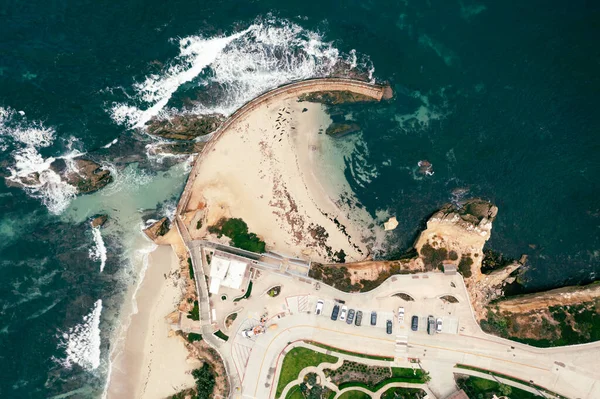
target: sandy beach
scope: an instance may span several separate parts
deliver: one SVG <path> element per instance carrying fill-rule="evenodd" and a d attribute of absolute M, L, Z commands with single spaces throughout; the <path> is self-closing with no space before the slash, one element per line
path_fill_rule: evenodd
<path fill-rule="evenodd" d="M 199 365 L 199 361 L 187 362 L 188 353 L 181 337 L 174 335 L 166 321 L 165 316 L 177 309 L 184 287 L 184 281 L 178 276 L 179 266 L 177 258 L 170 246 L 158 246 L 149 256 L 148 268 L 136 297 L 138 312 L 133 315 L 122 348 L 112 361 L 112 370 L 106 398 L 164 398 L 194 385 L 194 380 L 190 373 L 192 369 Z"/>
<path fill-rule="evenodd" d="M 206 227 L 215 223 L 222 217 L 235 217 L 243 219 L 251 230 L 263 238 L 267 244 L 268 249 L 299 257 L 325 262 L 335 259 L 335 254 L 344 251 L 347 261 L 357 261 L 367 258 L 370 253 L 367 244 L 373 233 L 365 228 L 374 221 L 365 210 L 355 205 L 354 195 L 344 176 L 343 157 L 329 152 L 336 149 L 331 140 L 351 140 L 351 137 L 335 139 L 324 134 L 331 121 L 321 104 L 297 101 L 295 96 L 283 97 L 279 97 L 262 104 L 229 128 L 210 151 L 202 156 L 202 165 L 194 182 L 192 195 L 187 207 L 186 220 L 193 238 L 200 238 L 206 234 Z M 326 163 L 341 159 L 342 163 L 333 167 Z M 204 227 L 198 230 L 196 226 L 200 218 Z"/>

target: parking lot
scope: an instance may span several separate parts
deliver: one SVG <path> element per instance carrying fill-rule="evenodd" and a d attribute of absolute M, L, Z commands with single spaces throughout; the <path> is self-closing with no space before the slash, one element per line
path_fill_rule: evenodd
<path fill-rule="evenodd" d="M 452 315 L 452 309 L 448 306 L 442 306 L 445 304 L 438 304 L 439 312 L 428 313 L 424 310 L 419 313 L 419 309 L 425 308 L 426 306 L 396 298 L 386 301 L 388 303 L 394 303 L 398 305 L 394 307 L 387 306 L 383 307 L 366 307 L 359 304 L 355 306 L 354 302 L 348 301 L 344 304 L 333 299 L 320 298 L 316 296 L 308 296 L 308 300 L 305 300 L 308 309 L 302 309 L 309 313 L 314 313 L 317 301 L 320 299 L 324 302 L 322 314 L 316 317 L 330 318 L 335 304 L 340 305 L 340 316 L 342 307 L 346 306 L 348 310 L 353 309 L 357 312 L 362 311 L 363 313 L 361 326 L 356 326 L 354 322 L 351 324 L 357 328 L 376 328 L 385 331 L 387 319 L 392 321 L 392 335 L 394 332 L 413 333 L 427 333 L 427 318 L 430 314 L 436 318 L 442 318 L 442 333 L 451 334 L 458 334 L 458 317 Z M 414 315 L 419 316 L 418 329 L 416 332 L 411 330 L 411 320 Z M 404 307 L 405 313 L 403 323 L 398 323 L 398 307 Z M 377 312 L 377 319 L 375 327 L 371 325 L 371 311 Z M 345 319 L 343 322 L 338 315 L 337 321 L 329 320 L 333 323 L 343 323 L 347 324 Z"/>

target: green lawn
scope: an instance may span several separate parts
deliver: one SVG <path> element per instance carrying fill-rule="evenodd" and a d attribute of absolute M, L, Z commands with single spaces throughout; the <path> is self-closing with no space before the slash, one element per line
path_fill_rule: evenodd
<path fill-rule="evenodd" d="M 372 398 L 368 395 L 360 391 L 355 390 L 351 390 L 346 392 L 339 397 L 339 399 L 369 399 Z"/>
<path fill-rule="evenodd" d="M 289 390 L 287 396 L 286 394 L 286 399 L 305 399 L 300 389 L 299 385 L 296 385 Z"/>
<path fill-rule="evenodd" d="M 324 362 L 333 363 L 337 362 L 337 357 L 332 356 L 313 351 L 302 347 L 297 347 L 288 352 L 284 358 L 282 365 L 276 393 L 276 398 L 280 397 L 282 392 L 286 385 L 297 378 L 301 370 L 310 366 L 316 366 Z"/>
<path fill-rule="evenodd" d="M 494 395 L 501 396 L 507 396 L 513 399 L 530 399 L 539 398 L 540 396 L 520 389 L 482 378 L 471 376 L 464 378 L 460 378 L 457 380 L 458 384 L 465 392 L 470 399 L 491 399 Z"/>
<path fill-rule="evenodd" d="M 412 388 L 392 387 L 387 390 L 382 394 L 381 399 L 411 399 L 422 398 L 426 396 L 425 391 L 417 388 Z"/>
<path fill-rule="evenodd" d="M 345 354 L 362 358 L 372 359 L 376 360 L 393 361 L 395 357 L 388 357 L 357 352 L 349 351 L 330 346 L 314 341 L 307 340 L 306 342 L 312 345 L 335 352 Z"/>

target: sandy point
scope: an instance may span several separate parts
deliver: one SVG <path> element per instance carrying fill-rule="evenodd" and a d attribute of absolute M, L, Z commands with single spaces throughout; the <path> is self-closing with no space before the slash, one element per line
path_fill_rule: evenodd
<path fill-rule="evenodd" d="M 346 261 L 361 260 L 369 256 L 369 240 L 375 234 L 366 228 L 373 223 L 371 216 L 358 203 L 344 175 L 344 162 L 334 141 L 348 139 L 328 137 L 324 132 L 331 122 L 323 105 L 299 100 L 296 94 L 278 96 L 263 102 L 229 126 L 212 146 L 201 154 L 200 165 L 191 187 L 191 194 L 184 217 L 193 238 L 202 238 L 206 233 L 206 227 L 216 223 L 221 217 L 234 217 L 244 219 L 250 230 L 263 238 L 267 244 L 268 249 L 299 257 L 325 262 L 337 259 L 343 250 Z"/>

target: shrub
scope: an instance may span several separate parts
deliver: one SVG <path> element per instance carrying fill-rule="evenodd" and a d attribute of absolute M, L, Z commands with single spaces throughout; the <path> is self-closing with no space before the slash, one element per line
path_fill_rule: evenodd
<path fill-rule="evenodd" d="M 193 343 L 191 342 L 200 341 L 203 339 L 201 334 L 193 333 L 189 333 L 187 337 L 188 342 Z"/>
<path fill-rule="evenodd" d="M 209 365 L 205 362 L 201 368 L 193 370 L 192 375 L 196 381 L 197 399 L 207 399 L 213 396 L 212 395 L 215 383 L 215 378 L 214 373 Z"/>
<path fill-rule="evenodd" d="M 462 277 L 468 278 L 472 276 L 471 266 L 473 263 L 473 259 L 467 256 L 462 256 L 458 266 L 458 271 L 464 276 Z"/>
<path fill-rule="evenodd" d="M 199 313 L 199 305 L 198 301 L 194 301 L 194 305 L 193 309 L 189 312 L 188 313 L 187 318 L 197 321 L 200 320 Z"/>
<path fill-rule="evenodd" d="M 224 235 L 230 238 L 230 245 L 238 248 L 257 253 L 264 253 L 266 245 L 255 233 L 249 233 L 247 224 L 242 219 L 236 218 L 227 219 L 223 217 L 216 225 L 208 227 L 209 232 L 216 234 L 220 237 Z"/>
<path fill-rule="evenodd" d="M 198 220 L 196 225 L 196 229 L 199 229 L 197 230 L 201 229 L 203 224 L 202 225 L 202 220 Z"/>
<path fill-rule="evenodd" d="M 187 261 L 188 262 L 190 278 L 193 280 L 195 280 L 195 277 L 192 263 L 191 258 L 188 258 Z"/>

